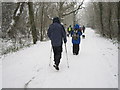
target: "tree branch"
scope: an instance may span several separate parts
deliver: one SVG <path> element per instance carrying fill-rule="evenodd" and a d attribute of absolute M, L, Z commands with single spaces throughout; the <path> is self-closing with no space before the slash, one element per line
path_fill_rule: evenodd
<path fill-rule="evenodd" d="M 17 3 L 17 7 L 14 12 L 13 19 L 11 23 L 11 25 L 8 29 L 7 32 L 10 32 L 11 30 L 12 29 L 16 26 L 21 14 L 22 14 L 22 13 L 24 6 L 25 2 L 21 2 L 23 3 Z M 18 12 L 19 9 L 19 14 Z"/>
<path fill-rule="evenodd" d="M 73 6 L 74 6 L 76 2 L 71 2 L 69 5 L 69 3 L 65 6 L 63 11 L 65 11 L 69 9 Z"/>
<path fill-rule="evenodd" d="M 84 8 L 80 6 L 82 6 L 83 5 L 84 1 L 84 0 L 83 0 L 79 6 L 78 7 L 78 8 L 70 12 L 64 14 L 61 16 L 66 16 L 71 14 L 74 13 L 80 9 Z"/>
<path fill-rule="evenodd" d="M 47 17 L 51 20 L 53 20 L 52 16 L 51 18 L 50 15 L 47 15 Z"/>

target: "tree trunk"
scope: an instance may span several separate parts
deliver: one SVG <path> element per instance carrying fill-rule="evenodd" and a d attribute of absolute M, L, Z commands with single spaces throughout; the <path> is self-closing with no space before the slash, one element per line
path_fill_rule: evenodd
<path fill-rule="evenodd" d="M 40 36 L 40 38 L 41 36 L 40 41 L 43 41 L 43 21 L 44 9 L 44 4 L 43 2 L 42 6 L 41 19 L 41 25 Z"/>
<path fill-rule="evenodd" d="M 109 38 L 112 39 L 112 35 L 111 28 L 112 30 L 111 18 L 112 13 L 111 10 L 111 5 L 112 7 L 111 2 L 109 2 Z"/>
<path fill-rule="evenodd" d="M 63 6 L 64 2 L 59 2 L 59 9 L 58 16 L 60 19 L 62 23 L 63 21 L 63 15 L 62 17 L 63 11 Z"/>
<path fill-rule="evenodd" d="M 73 27 L 76 23 L 76 16 L 74 11 L 73 16 Z"/>
<path fill-rule="evenodd" d="M 118 40 L 120 43 L 120 0 L 118 3 Z"/>
<path fill-rule="evenodd" d="M 102 2 L 99 2 L 100 15 L 100 19 L 101 27 L 101 32 L 102 36 L 105 36 L 104 32 L 103 23 L 103 12 L 102 14 L 103 9 Z"/>
<path fill-rule="evenodd" d="M 23 8 L 25 3 L 19 3 L 21 2 L 17 3 L 17 7 L 14 12 L 13 17 L 14 24 L 13 22 L 12 24 L 8 29 L 7 31 L 9 36 L 10 37 L 15 39 L 16 37 L 16 32 L 15 34 L 16 30 L 14 28 L 17 26 L 20 18 L 21 13 L 22 15 Z M 19 14 L 17 14 L 17 11 L 20 10 Z"/>
<path fill-rule="evenodd" d="M 33 39 L 33 43 L 36 44 L 37 40 L 37 35 L 35 23 L 34 19 L 34 15 L 33 6 L 33 2 L 28 2 L 29 15 L 30 22 L 31 26 L 32 35 Z"/>

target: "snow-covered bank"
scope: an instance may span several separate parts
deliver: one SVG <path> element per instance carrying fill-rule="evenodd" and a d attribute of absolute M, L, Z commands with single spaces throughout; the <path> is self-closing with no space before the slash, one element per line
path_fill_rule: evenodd
<path fill-rule="evenodd" d="M 116 45 L 105 39 L 96 34 L 95 33 L 92 29 L 88 28 L 87 28 L 85 33 L 86 37 L 85 39 L 82 39 L 80 50 L 80 54 L 78 56 L 74 56 L 72 53 L 72 49 L 71 38 L 68 38 L 67 46 L 69 61 L 70 68 L 67 68 L 67 63 L 65 49 L 63 44 L 63 52 L 60 67 L 60 71 L 58 72 L 55 71 L 52 66 L 50 67 L 48 66 L 50 59 L 50 51 L 51 47 L 50 45 L 50 41 L 44 42 L 39 42 L 35 45 L 20 51 L 7 56 L 3 60 L 3 88 L 24 88 L 26 83 L 28 83 L 27 88 L 117 88 L 118 86 L 118 52 L 117 45 Z M 53 59 L 53 52 L 52 54 L 52 61 Z"/>

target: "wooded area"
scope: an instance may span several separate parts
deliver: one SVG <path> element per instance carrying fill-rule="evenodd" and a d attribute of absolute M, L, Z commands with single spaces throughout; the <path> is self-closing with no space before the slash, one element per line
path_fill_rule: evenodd
<path fill-rule="evenodd" d="M 47 35 L 47 30 L 49 26 L 52 22 L 52 18 L 56 16 L 60 17 L 61 21 L 63 24 L 64 25 L 66 24 L 67 26 L 72 25 L 72 26 L 76 24 L 77 23 L 81 25 L 85 25 L 86 27 L 90 27 L 98 31 L 103 37 L 107 37 L 111 39 L 116 38 L 119 36 L 120 36 L 120 2 L 90 2 L 84 3 L 84 0 L 80 1 L 82 2 L 33 2 L 35 3 L 31 2 L 2 2 L 0 6 L 2 9 L 2 23 L 0 33 L 0 37 L 3 42 L 9 42 L 14 43 L 11 45 L 15 47 L 13 48 L 19 50 L 17 49 L 24 47 L 24 46 L 28 46 L 32 44 L 36 44 L 37 41 L 43 41 L 48 40 Z M 10 51 L 10 47 L 8 51 L 7 49 L 8 53 Z"/>
<path fill-rule="evenodd" d="M 91 2 L 93 3 L 89 3 L 88 6 L 87 6 L 84 14 L 81 15 L 83 15 L 80 19 L 84 18 L 86 25 L 92 28 L 97 30 L 103 37 L 107 37 L 111 39 L 119 37 L 117 36 L 120 35 L 120 2 Z"/>

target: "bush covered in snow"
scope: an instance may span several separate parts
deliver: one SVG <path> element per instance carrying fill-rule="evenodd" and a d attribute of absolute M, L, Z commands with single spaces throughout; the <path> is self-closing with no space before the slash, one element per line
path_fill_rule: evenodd
<path fill-rule="evenodd" d="M 28 41 L 23 41 L 23 40 L 20 42 L 21 41 L 17 42 L 13 42 L 12 40 L 8 40 L 0 39 L 0 54 L 2 55 L 10 53 L 15 52 L 23 48 L 28 47 L 33 44 Z"/>

